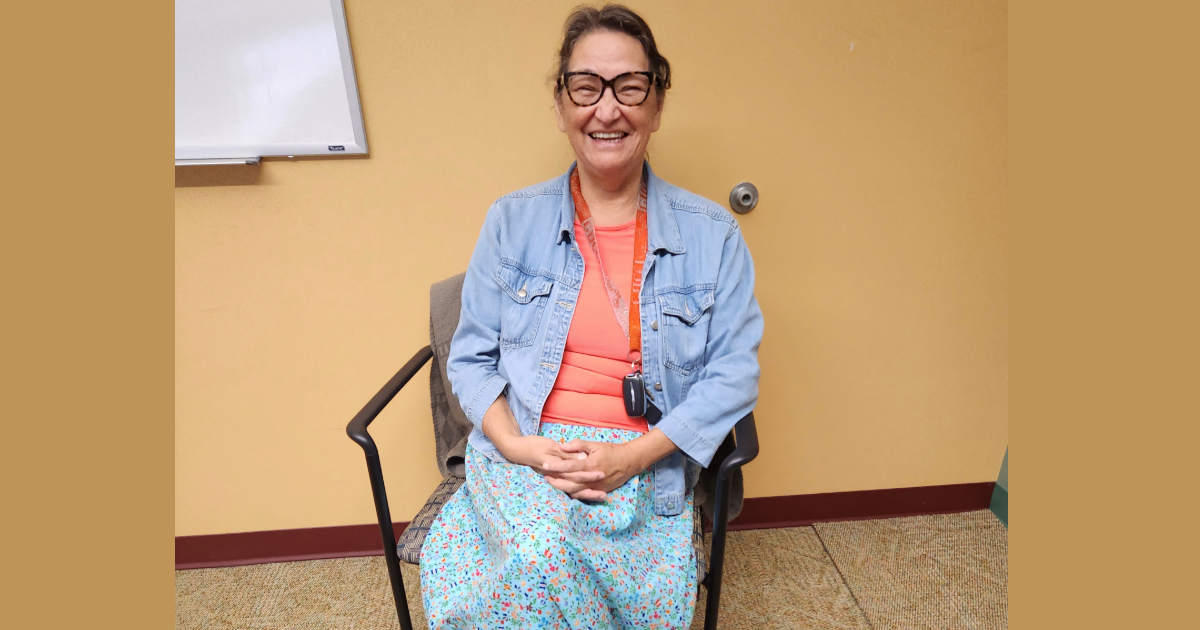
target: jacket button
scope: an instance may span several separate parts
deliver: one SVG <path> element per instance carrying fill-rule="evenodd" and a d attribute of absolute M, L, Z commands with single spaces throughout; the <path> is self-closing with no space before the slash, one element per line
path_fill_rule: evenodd
<path fill-rule="evenodd" d="M 653 388 L 657 391 L 662 391 L 662 386 L 661 382 L 656 382 Z"/>
<path fill-rule="evenodd" d="M 658 329 L 658 324 L 657 320 L 655 320 L 651 322 L 651 326 L 652 330 L 657 331 Z"/>
<path fill-rule="evenodd" d="M 675 508 L 675 504 L 674 502 L 670 502 L 667 504 L 667 508 L 669 509 L 673 509 Z"/>

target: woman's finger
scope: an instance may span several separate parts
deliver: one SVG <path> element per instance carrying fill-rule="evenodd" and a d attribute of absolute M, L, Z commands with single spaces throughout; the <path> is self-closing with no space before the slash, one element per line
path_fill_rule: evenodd
<path fill-rule="evenodd" d="M 543 475 L 543 477 L 550 485 L 564 492 L 578 491 L 583 485 L 547 475 Z"/>
<path fill-rule="evenodd" d="M 556 456 L 563 459 L 576 459 L 577 454 L 566 449 L 564 444 L 558 443 L 554 443 L 551 452 Z"/>
<path fill-rule="evenodd" d="M 574 452 L 586 454 L 593 450 L 591 442 L 578 439 L 575 439 L 562 445 L 562 449 L 567 452 Z"/>
<path fill-rule="evenodd" d="M 602 491 L 589 488 L 585 488 L 584 490 L 571 494 L 572 498 L 583 501 L 600 502 L 606 501 L 607 495 Z"/>
<path fill-rule="evenodd" d="M 606 500 L 607 494 L 603 491 L 591 488 L 586 485 L 569 481 L 564 479 L 547 475 L 543 475 L 544 479 L 554 487 L 559 490 L 578 500 L 601 502 Z"/>
<path fill-rule="evenodd" d="M 589 466 L 587 462 L 576 460 L 561 460 L 550 458 L 541 467 L 538 472 L 578 482 L 589 482 L 601 480 L 607 476 L 605 472 Z"/>
<path fill-rule="evenodd" d="M 559 473 L 568 472 L 574 472 L 588 470 L 588 463 L 583 459 L 578 458 L 575 454 L 570 454 L 567 459 L 560 459 L 550 458 L 542 464 L 543 470 Z"/>
<path fill-rule="evenodd" d="M 603 471 L 595 470 L 584 470 L 575 472 L 565 472 L 543 471 L 544 476 L 550 476 L 578 483 L 590 483 L 602 480 L 606 475 Z"/>
<path fill-rule="evenodd" d="M 544 476 L 544 479 L 554 487 L 568 494 L 573 494 L 581 491 L 587 489 L 586 485 L 550 476 Z"/>

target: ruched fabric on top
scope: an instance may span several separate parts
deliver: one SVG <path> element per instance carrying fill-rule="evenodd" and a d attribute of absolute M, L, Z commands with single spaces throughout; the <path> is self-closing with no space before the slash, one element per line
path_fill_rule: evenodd
<path fill-rule="evenodd" d="M 590 247 L 581 224 L 575 221 L 576 242 L 585 262 L 582 285 L 567 337 L 559 373 L 543 407 L 542 422 L 629 430 L 644 433 L 649 429 L 644 418 L 631 418 L 625 414 L 621 388 L 622 378 L 632 370 L 628 358 L 629 344 L 614 314 L 600 270 L 600 262 Z M 635 220 L 619 226 L 595 227 L 596 238 L 605 270 L 626 301 L 630 298 L 632 278 Z"/>

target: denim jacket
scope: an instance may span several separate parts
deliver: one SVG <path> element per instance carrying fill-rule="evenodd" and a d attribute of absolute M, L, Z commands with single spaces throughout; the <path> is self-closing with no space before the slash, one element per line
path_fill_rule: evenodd
<path fill-rule="evenodd" d="M 651 428 L 658 428 L 680 449 L 652 465 L 655 514 L 670 516 L 681 513 L 686 495 L 735 423 L 755 407 L 760 372 L 757 355 L 763 332 L 763 318 L 754 294 L 754 273 L 750 253 L 733 216 L 717 204 L 658 179 L 648 166 L 648 249 L 640 298 L 643 372 L 649 394 L 663 415 Z M 542 408 L 556 380 L 584 273 L 584 261 L 575 238 L 575 213 L 569 182 L 574 163 L 564 175 L 499 198 L 488 211 L 464 279 L 460 320 L 452 340 L 447 366 L 452 389 L 473 426 L 468 443 L 495 462 L 506 461 L 482 430 L 483 415 L 500 394 L 504 394 L 523 435 L 537 435 Z"/>

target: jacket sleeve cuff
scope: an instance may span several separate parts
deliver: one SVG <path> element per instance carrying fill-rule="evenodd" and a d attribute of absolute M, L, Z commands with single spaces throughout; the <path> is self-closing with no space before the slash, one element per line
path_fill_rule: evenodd
<path fill-rule="evenodd" d="M 677 413 L 672 413 L 664 418 L 652 427 L 660 430 L 687 456 L 703 468 L 708 466 L 720 444 L 713 444 L 701 436 L 689 421 L 683 418 Z"/>
<path fill-rule="evenodd" d="M 464 412 L 472 423 L 482 430 L 483 416 L 491 405 L 504 391 L 509 386 L 506 380 L 497 374 L 488 377 L 472 397 Z"/>

